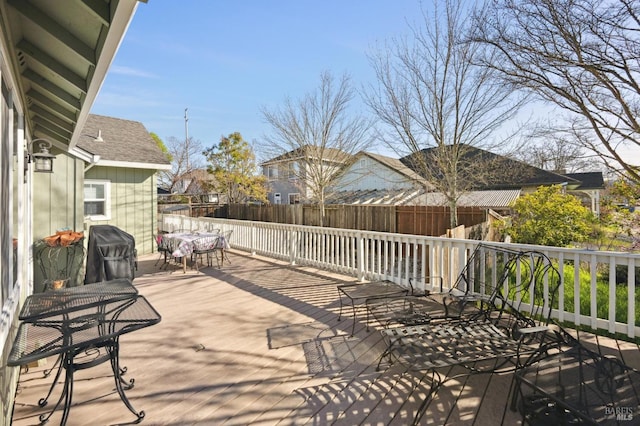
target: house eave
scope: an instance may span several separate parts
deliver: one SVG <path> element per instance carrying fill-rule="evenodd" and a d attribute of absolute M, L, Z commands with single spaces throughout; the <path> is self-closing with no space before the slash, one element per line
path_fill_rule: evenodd
<path fill-rule="evenodd" d="M 69 148 L 75 147 L 81 135 L 82 130 L 89 114 L 91 108 L 105 80 L 108 71 L 122 42 L 139 4 L 138 0 L 131 2 L 119 2 L 114 14 L 109 31 L 107 35 L 107 39 L 104 44 L 89 87 L 84 102 L 85 107 L 80 110 L 78 117 L 77 123 L 72 134 L 69 144 Z"/>
<path fill-rule="evenodd" d="M 172 168 L 171 164 L 150 163 L 142 162 L 132 162 L 109 160 L 101 160 L 95 165 L 106 167 L 128 168 L 141 169 L 167 170 L 169 170 Z"/>
<path fill-rule="evenodd" d="M 83 149 L 76 146 L 69 150 L 69 154 L 90 164 L 96 164 L 100 160 L 100 156 L 89 152 Z"/>

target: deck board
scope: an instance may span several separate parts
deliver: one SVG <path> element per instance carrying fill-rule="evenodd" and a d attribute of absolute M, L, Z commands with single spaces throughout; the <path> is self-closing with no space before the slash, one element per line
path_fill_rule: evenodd
<path fill-rule="evenodd" d="M 163 317 L 158 325 L 121 337 L 121 361 L 128 369 L 126 377 L 135 377 L 135 387 L 126 393 L 134 407 L 147 413 L 142 425 L 182 425 L 189 424 L 222 425 L 405 425 L 410 423 L 428 390 L 429 376 L 395 365 L 376 372 L 377 360 L 383 349 L 380 333 L 367 331 L 361 316 L 351 337 L 351 310 L 338 322 L 339 301 L 336 284 L 355 279 L 311 268 L 293 267 L 279 261 L 232 252 L 231 263 L 221 269 L 209 268 L 184 272 L 176 265 L 163 270 L 155 266 L 157 255 L 142 257 L 139 261 L 140 270 L 134 284 Z M 520 424 L 519 415 L 508 409 L 511 375 L 476 375 L 447 383 L 438 393 L 423 419 L 423 424 L 452 425 Z M 109 365 L 102 365 L 76 373 L 73 400 L 68 425 L 96 425 L 127 424 L 135 418 L 123 405 L 115 392 Z M 13 425 L 20 426 L 39 424 L 37 415 L 48 410 L 37 407 L 37 402 L 45 393 L 53 378 L 42 378 L 44 366 L 22 372 L 14 410 Z M 580 338 L 602 351 L 621 357 L 630 365 L 640 368 L 640 351 L 637 345 L 581 333 Z M 57 411 L 49 424 L 59 424 L 60 415 Z"/>

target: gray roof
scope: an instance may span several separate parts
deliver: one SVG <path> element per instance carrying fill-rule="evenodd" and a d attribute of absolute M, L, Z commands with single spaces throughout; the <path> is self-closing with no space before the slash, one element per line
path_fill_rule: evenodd
<path fill-rule="evenodd" d="M 461 194 L 456 206 L 463 207 L 499 208 L 504 208 L 508 207 L 519 197 L 521 192 L 518 188 L 514 190 L 498 190 L 472 191 Z M 442 193 L 433 192 L 423 194 L 415 199 L 413 204 L 431 206 L 443 206 L 447 205 L 446 199 Z"/>
<path fill-rule="evenodd" d="M 565 176 L 576 180 L 580 183 L 574 188 L 583 190 L 590 189 L 604 189 L 604 181 L 603 177 L 602 172 L 584 172 L 582 173 L 566 173 Z"/>
<path fill-rule="evenodd" d="M 443 194 L 438 192 L 426 192 L 421 189 L 407 189 L 398 191 L 384 190 L 374 190 L 340 191 L 331 195 L 328 200 L 328 204 L 358 204 L 393 205 L 446 206 L 447 202 Z M 463 194 L 459 199 L 457 205 L 461 207 L 498 208 L 507 208 L 520 196 L 521 190 L 490 190 L 486 191 L 471 191 Z"/>
<path fill-rule="evenodd" d="M 376 205 L 414 205 L 412 201 L 416 196 L 420 194 L 422 190 L 418 189 L 406 189 L 404 190 L 366 190 L 344 191 L 339 191 L 329 196 L 327 202 L 329 204 L 353 204 Z"/>
<path fill-rule="evenodd" d="M 266 166 L 281 162 L 298 161 L 296 160 L 304 159 L 306 155 L 311 158 L 317 158 L 321 157 L 326 161 L 331 161 L 337 163 L 343 163 L 349 160 L 353 156 L 339 149 L 314 145 L 305 145 L 272 158 L 261 163 L 261 166 Z"/>
<path fill-rule="evenodd" d="M 474 190 L 498 190 L 517 189 L 528 186 L 535 186 L 561 184 L 579 184 L 577 180 L 570 177 L 538 168 L 521 161 L 490 152 L 471 145 L 459 144 L 440 147 L 430 147 L 404 157 L 400 159 L 404 164 L 420 173 L 416 167 L 426 161 L 430 168 L 433 176 L 442 176 L 443 172 L 431 157 L 440 155 L 437 150 L 444 149 L 444 154 L 451 157 L 455 155 L 459 163 L 458 170 L 458 179 L 465 179 L 472 183 Z"/>
<path fill-rule="evenodd" d="M 87 119 L 77 146 L 82 149 L 95 155 L 99 155 L 102 160 L 118 162 L 141 163 L 146 163 L 150 165 L 169 165 L 170 162 L 151 136 L 142 123 L 134 121 L 98 115 L 90 114 Z M 102 138 L 103 142 L 95 141 L 99 133 Z"/>

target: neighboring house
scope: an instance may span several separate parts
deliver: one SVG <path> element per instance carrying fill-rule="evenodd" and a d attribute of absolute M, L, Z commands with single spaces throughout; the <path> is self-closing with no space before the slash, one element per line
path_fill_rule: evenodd
<path fill-rule="evenodd" d="M 215 177 L 205 169 L 196 169 L 182 175 L 176 182 L 173 188 L 173 193 L 194 196 L 195 202 L 214 203 L 220 203 L 222 202 L 220 194 L 211 190 L 215 181 Z"/>
<path fill-rule="evenodd" d="M 352 156 L 338 149 L 328 148 L 321 149 L 310 145 L 290 151 L 266 161 L 261 164 L 263 175 L 267 177 L 269 188 L 267 196 L 270 203 L 277 204 L 298 204 L 308 199 L 312 196 L 311 188 L 313 184 L 312 174 L 320 172 L 324 174 L 333 172 L 344 166 Z M 318 164 L 322 164 L 323 171 L 319 170 Z M 317 162 L 322 157 L 322 163 Z"/>
<path fill-rule="evenodd" d="M 143 3 L 137 0 L 104 0 L 98 1 L 66 0 L 63 7 L 52 2 L 0 0 L 2 27 L 0 34 L 0 195 L 0 301 L 2 314 L 0 329 L 0 424 L 11 424 L 11 416 L 20 368 L 6 367 L 8 354 L 17 329 L 18 314 L 26 297 L 31 294 L 38 283 L 34 279 L 34 242 L 62 228 L 84 229 L 84 207 L 83 186 L 85 166 L 95 157 L 77 147 L 90 111 L 137 7 Z M 35 173 L 35 154 L 39 153 L 41 145 L 50 145 L 50 152 L 57 157 L 53 161 L 53 173 Z"/>
<path fill-rule="evenodd" d="M 134 236 L 138 253 L 151 253 L 155 248 L 154 236 L 157 231 L 157 171 L 162 170 L 170 170 L 172 165 L 141 122 L 90 114 L 88 117 L 77 145 L 78 150 L 88 153 L 94 158 L 84 168 L 83 194 L 85 230 L 94 224 L 107 224 L 116 226 Z"/>
<path fill-rule="evenodd" d="M 355 155 L 353 161 L 344 171 L 336 183 L 336 191 L 330 199 L 330 203 L 337 204 L 381 204 L 404 205 L 439 206 L 446 205 L 446 200 L 443 194 L 436 192 L 433 186 L 399 159 L 363 151 Z M 509 208 L 510 203 L 514 201 L 522 192 L 518 189 L 509 190 L 471 191 L 462 195 L 457 204 L 462 207 L 473 207 L 488 208 L 503 212 Z"/>
<path fill-rule="evenodd" d="M 601 172 L 566 174 L 547 171 L 500 155 L 476 148 L 470 148 L 466 154 L 468 162 L 481 161 L 498 166 L 493 170 L 489 179 L 480 179 L 471 185 L 472 189 L 462 193 L 457 203 L 458 207 L 476 207 L 494 210 L 507 215 L 511 205 L 520 195 L 533 192 L 540 186 L 549 185 L 562 185 L 566 191 L 581 198 L 584 204 L 597 214 L 599 210 L 599 200 L 600 192 L 604 186 Z M 436 191 L 419 173 L 419 168 L 412 169 L 415 163 L 413 156 L 407 156 L 400 159 L 364 152 L 354 155 L 353 161 L 343 171 L 329 200 L 333 204 L 377 204 L 443 206 L 448 204 L 444 194 Z M 430 149 L 422 151 L 420 155 L 429 155 Z"/>
<path fill-rule="evenodd" d="M 463 194 L 458 203 L 459 206 L 479 206 L 488 207 L 501 211 L 506 209 L 521 194 L 531 193 L 541 186 L 556 185 L 562 186 L 567 193 L 578 196 L 586 207 L 590 208 L 593 213 L 599 214 L 600 208 L 599 204 L 600 192 L 604 187 L 602 172 L 579 173 L 567 174 L 544 170 L 516 160 L 473 147 L 467 147 L 463 163 L 481 163 L 493 165 L 492 169 L 487 176 L 478 177 L 471 189 Z M 414 156 L 407 156 L 399 159 L 410 168 L 415 162 Z M 424 203 L 437 202 L 438 198 L 429 194 Z M 419 155 L 429 156 L 432 148 L 421 151 Z M 441 201 L 445 198 L 440 196 Z"/>
<path fill-rule="evenodd" d="M 600 201 L 602 192 L 605 188 L 604 180 L 602 172 L 587 172 L 583 173 L 569 173 L 564 175 L 578 182 L 576 184 L 572 184 L 567 187 L 567 193 L 571 194 L 579 198 L 585 206 L 589 207 L 596 216 L 600 216 Z"/>

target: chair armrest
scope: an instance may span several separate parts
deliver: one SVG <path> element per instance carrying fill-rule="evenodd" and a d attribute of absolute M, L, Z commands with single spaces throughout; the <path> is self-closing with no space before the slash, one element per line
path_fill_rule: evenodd
<path fill-rule="evenodd" d="M 547 331 L 550 329 L 548 326 L 537 326 L 535 327 L 529 327 L 521 328 L 517 330 L 520 334 L 532 334 Z"/>

